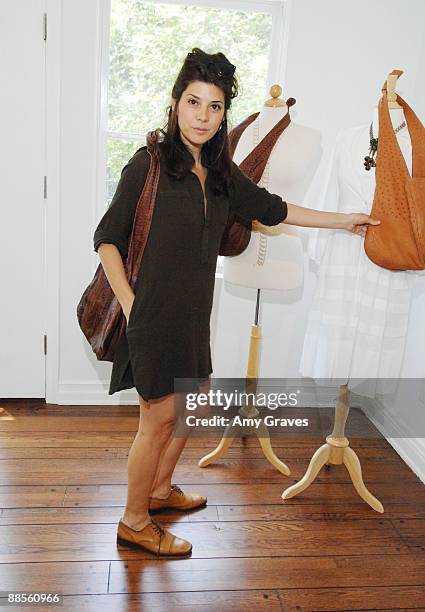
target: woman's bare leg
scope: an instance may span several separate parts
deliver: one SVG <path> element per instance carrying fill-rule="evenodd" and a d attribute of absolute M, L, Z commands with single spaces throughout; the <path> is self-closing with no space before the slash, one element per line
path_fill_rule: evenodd
<path fill-rule="evenodd" d="M 150 495 L 155 498 L 164 499 L 170 494 L 173 475 L 177 463 L 185 446 L 189 436 L 183 434 L 183 428 L 179 430 L 177 435 L 172 431 L 162 453 L 158 466 L 158 470 L 153 482 Z M 178 397 L 175 393 L 174 401 L 179 402 L 178 406 L 179 414 L 184 414 L 184 403 L 185 399 L 184 395 Z M 199 393 L 207 393 L 210 387 L 210 379 L 199 386 Z M 199 407 L 197 411 L 197 415 L 201 416 Z M 189 428 L 185 428 L 187 432 Z"/>
<path fill-rule="evenodd" d="M 139 429 L 133 441 L 128 458 L 128 478 L 127 501 L 122 520 L 131 528 L 138 530 L 142 529 L 151 521 L 148 510 L 150 493 L 157 471 L 161 455 L 170 439 L 173 430 L 174 420 L 174 410 L 172 394 L 147 402 L 139 395 L 140 413 Z"/>
<path fill-rule="evenodd" d="M 150 496 L 161 499 L 165 499 L 170 494 L 171 488 L 172 477 L 175 467 L 189 437 L 175 437 L 171 434 L 170 438 L 159 463 L 157 473 L 152 485 Z"/>

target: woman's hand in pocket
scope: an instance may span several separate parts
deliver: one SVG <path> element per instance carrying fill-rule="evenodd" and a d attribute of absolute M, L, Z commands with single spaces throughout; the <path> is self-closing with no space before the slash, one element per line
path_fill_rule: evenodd
<path fill-rule="evenodd" d="M 126 322 L 128 326 L 129 319 L 134 301 L 135 297 L 134 293 L 130 301 L 123 306 L 123 312 L 126 319 Z"/>

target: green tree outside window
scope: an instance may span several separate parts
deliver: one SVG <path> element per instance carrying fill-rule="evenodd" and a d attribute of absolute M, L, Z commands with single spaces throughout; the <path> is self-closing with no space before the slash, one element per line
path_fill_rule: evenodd
<path fill-rule="evenodd" d="M 195 46 L 211 53 L 222 51 L 235 66 L 240 87 L 239 94 L 233 101 L 229 116 L 229 128 L 237 124 L 247 116 L 260 109 L 263 103 L 267 77 L 272 23 L 272 15 L 259 12 L 217 8 L 198 7 L 181 4 L 162 4 L 137 0 L 111 0 L 108 94 L 107 183 L 107 204 L 111 200 L 124 165 L 138 148 L 146 144 L 146 132 L 166 124 L 166 113 L 172 86 L 187 53 Z"/>

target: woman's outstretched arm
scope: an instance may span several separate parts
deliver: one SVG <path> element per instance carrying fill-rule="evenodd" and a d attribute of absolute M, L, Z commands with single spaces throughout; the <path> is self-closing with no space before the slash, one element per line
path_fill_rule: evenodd
<path fill-rule="evenodd" d="M 381 222 L 364 213 L 344 213 L 320 211 L 287 203 L 287 216 L 282 223 L 298 226 L 323 228 L 334 229 L 344 229 L 359 235 L 365 236 L 368 225 L 377 225 Z"/>
<path fill-rule="evenodd" d="M 264 188 L 260 187 L 245 175 L 236 164 L 232 161 L 232 185 L 230 201 L 231 208 L 242 217 L 249 220 L 257 220 L 261 223 L 269 226 L 276 225 L 282 222 L 288 224 L 307 227 L 313 227 L 335 229 L 344 229 L 359 235 L 365 236 L 368 224 L 375 225 L 381 223 L 362 213 L 351 213 L 325 212 L 303 207 L 285 202 L 279 195 L 273 194 Z"/>

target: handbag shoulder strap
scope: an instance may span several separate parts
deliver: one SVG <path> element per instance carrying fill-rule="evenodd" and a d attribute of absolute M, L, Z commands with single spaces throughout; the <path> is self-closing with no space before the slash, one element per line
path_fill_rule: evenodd
<path fill-rule="evenodd" d="M 385 87 L 378 107 L 379 123 L 378 154 L 384 162 L 383 164 L 381 160 L 381 167 L 386 163 L 392 164 L 396 163 L 399 171 L 405 175 L 410 176 L 395 134 L 393 128 L 388 107 L 388 99 Z M 412 177 L 425 177 L 425 128 L 417 116 L 408 104 L 400 95 L 396 94 L 398 103 L 402 106 L 412 144 Z"/>
<path fill-rule="evenodd" d="M 239 124 L 232 129 L 228 134 L 230 147 L 230 155 L 232 159 L 236 148 L 242 134 L 245 130 L 258 116 L 260 112 L 258 112 L 249 116 Z"/>
<path fill-rule="evenodd" d="M 149 233 L 156 197 L 160 174 L 160 165 L 158 145 L 159 141 L 159 131 L 157 130 L 148 133 L 147 138 L 147 150 L 150 156 L 150 165 L 144 186 L 137 204 L 132 230 L 129 242 L 128 256 L 126 262 L 126 271 L 128 280 L 131 287 L 134 288 Z"/>
<path fill-rule="evenodd" d="M 288 111 L 284 116 L 262 139 L 239 165 L 240 169 L 252 180 L 257 184 L 260 180 L 273 148 L 283 131 L 287 128 L 291 121 L 289 110 L 297 101 L 293 98 L 289 98 L 286 102 L 288 107 Z M 260 113 L 252 114 L 229 133 L 229 137 L 231 144 L 231 156 L 233 157 L 237 145 L 243 132 L 258 117 Z"/>

